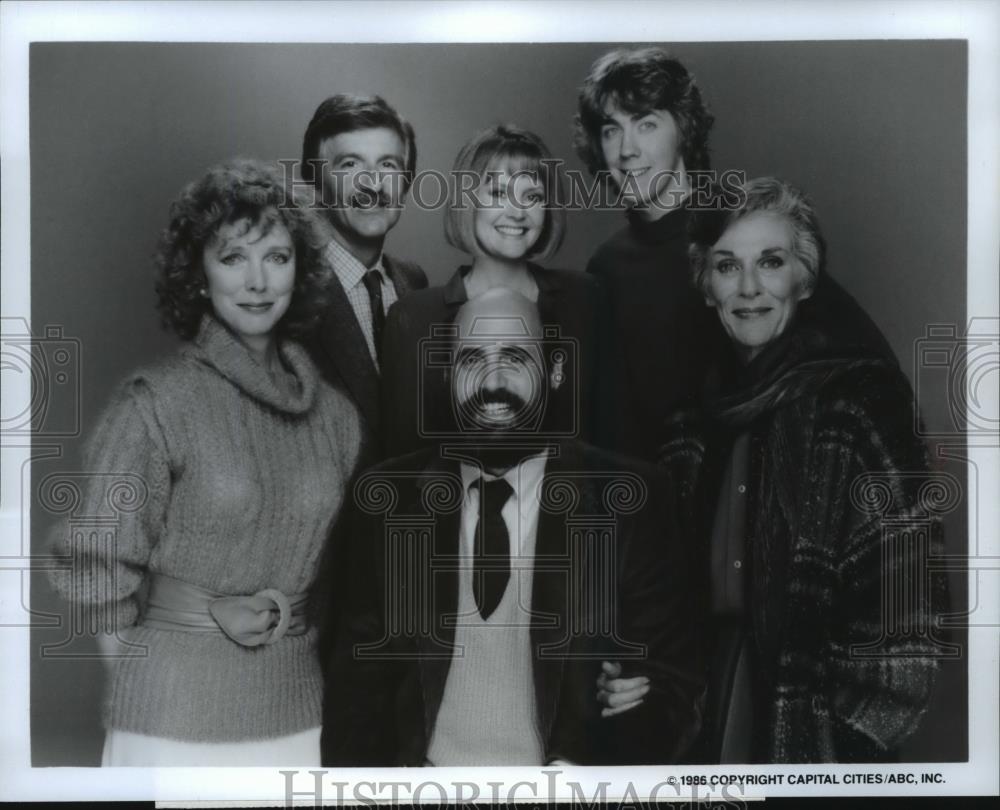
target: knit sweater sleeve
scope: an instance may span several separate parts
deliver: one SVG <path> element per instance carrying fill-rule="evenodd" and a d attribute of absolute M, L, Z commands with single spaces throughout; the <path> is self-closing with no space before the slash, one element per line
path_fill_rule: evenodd
<path fill-rule="evenodd" d="M 52 585 L 63 597 L 89 612 L 87 624 L 108 632 L 135 624 L 138 614 L 137 592 L 144 580 L 150 555 L 162 532 L 170 486 L 170 469 L 162 430 L 156 417 L 152 392 L 144 378 L 132 378 L 120 388 L 100 418 L 86 444 L 81 472 L 70 484 L 75 503 L 70 515 L 55 527 L 50 547 L 69 564 L 53 572 Z"/>
<path fill-rule="evenodd" d="M 926 589 L 928 556 L 941 550 L 940 522 L 922 515 L 918 492 L 929 471 L 925 449 L 912 435 L 912 398 L 907 387 L 872 378 L 863 382 L 873 394 L 833 396 L 818 411 L 802 480 L 808 485 L 800 505 L 800 520 L 789 572 L 789 636 L 778 666 L 784 694 L 779 695 L 774 761 L 871 761 L 898 746 L 915 729 L 929 701 L 937 671 L 936 646 L 928 629 L 940 605 L 934 584 Z M 879 505 L 861 491 L 870 480 L 887 500 Z M 887 612 L 884 597 L 887 588 L 895 588 L 900 599 Z"/>
<path fill-rule="evenodd" d="M 915 730 L 928 705 L 937 675 L 938 657 L 942 651 L 930 630 L 944 606 L 944 579 L 929 574 L 928 559 L 943 553 L 942 521 L 923 509 L 921 491 L 932 475 L 923 445 L 912 437 L 912 410 L 908 411 L 905 434 L 891 435 L 878 424 L 881 414 L 872 419 L 867 435 L 884 437 L 853 470 L 847 540 L 840 552 L 837 581 L 839 590 L 829 647 L 833 715 L 844 729 L 843 740 L 851 740 L 855 733 L 881 751 L 893 750 Z M 892 498 L 883 505 L 866 500 L 866 482 L 876 483 L 882 492 L 889 491 Z"/>

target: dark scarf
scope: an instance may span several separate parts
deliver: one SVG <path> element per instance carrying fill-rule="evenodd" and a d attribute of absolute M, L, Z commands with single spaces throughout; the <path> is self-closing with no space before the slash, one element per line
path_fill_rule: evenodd
<path fill-rule="evenodd" d="M 767 414 L 817 390 L 835 377 L 861 366 L 897 364 L 881 333 L 872 333 L 873 326 L 864 311 L 851 299 L 834 301 L 822 294 L 819 302 L 804 301 L 792 324 L 749 363 L 742 362 L 733 346 L 720 353 L 718 361 L 708 374 L 703 404 L 708 421 L 740 431 Z M 832 313 L 827 305 L 834 305 Z"/>
<path fill-rule="evenodd" d="M 759 599 L 763 600 L 750 616 L 756 641 L 755 657 L 762 663 L 755 671 L 755 693 L 766 694 L 773 683 L 785 602 L 784 580 L 789 563 L 789 536 L 775 529 L 783 523 L 778 514 L 798 512 L 793 504 L 801 494 L 799 485 L 789 473 L 800 466 L 786 440 L 773 420 L 777 413 L 814 394 L 830 381 L 863 366 L 896 364 L 867 330 L 866 323 L 852 324 L 854 317 L 868 318 L 855 304 L 836 313 L 822 312 L 822 320 L 801 307 L 785 332 L 769 344 L 751 362 L 745 362 L 731 345 L 721 352 L 707 378 L 701 417 L 706 456 L 700 510 L 710 522 L 721 477 L 735 437 L 749 430 L 759 439 L 754 446 L 761 455 L 750 461 L 756 478 L 769 494 L 755 487 L 749 512 L 748 536 L 754 538 L 749 551 L 749 572 Z M 775 454 L 780 446 L 786 450 L 778 455 L 789 464 L 778 464 Z M 760 481 L 761 465 L 768 465 L 765 484 Z M 834 330 L 828 325 L 839 317 L 841 321 Z"/>

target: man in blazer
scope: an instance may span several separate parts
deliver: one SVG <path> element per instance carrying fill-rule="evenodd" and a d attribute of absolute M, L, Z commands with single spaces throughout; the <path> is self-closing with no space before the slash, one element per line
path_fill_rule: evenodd
<path fill-rule="evenodd" d="M 369 450 L 375 457 L 382 457 L 380 405 L 380 365 L 381 333 L 389 306 L 412 291 L 427 287 L 427 277 L 418 265 L 391 257 L 383 252 L 384 239 L 399 219 L 416 163 L 416 146 L 412 127 L 379 96 L 363 97 L 340 94 L 326 99 L 317 109 L 304 135 L 300 172 L 304 181 L 312 183 L 321 199 L 329 230 L 324 256 L 337 280 L 331 287 L 332 300 L 328 312 L 310 342 L 310 350 L 325 377 L 348 391 L 362 412 L 370 441 Z"/>
<path fill-rule="evenodd" d="M 656 472 L 640 463 L 626 462 L 576 441 L 546 440 L 545 400 L 561 379 L 548 362 L 537 307 L 516 292 L 499 287 L 469 301 L 458 311 L 451 378 L 456 414 L 455 440 L 382 463 L 360 477 L 355 490 L 356 519 L 348 595 L 332 660 L 327 662 L 322 745 L 324 766 L 517 765 L 674 762 L 697 732 L 702 681 L 696 617 L 691 616 L 690 573 L 663 509 Z M 629 679 L 645 679 L 644 711 L 602 711 L 596 696 L 603 661 L 620 661 Z"/>

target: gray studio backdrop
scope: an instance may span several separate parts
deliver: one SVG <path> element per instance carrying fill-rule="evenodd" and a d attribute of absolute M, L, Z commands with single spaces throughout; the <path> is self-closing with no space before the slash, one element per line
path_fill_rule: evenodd
<path fill-rule="evenodd" d="M 335 92 L 380 93 L 413 122 L 418 138 L 418 169 L 448 170 L 460 146 L 478 129 L 507 120 L 535 130 L 570 168 L 583 169 L 570 148 L 577 87 L 594 59 L 612 46 L 597 44 L 481 45 L 270 45 L 61 43 L 32 45 L 30 60 L 31 235 L 32 319 L 36 335 L 52 324 L 78 343 L 79 423 L 84 437 L 122 375 L 170 350 L 176 341 L 160 329 L 154 303 L 150 257 L 172 200 L 182 185 L 215 163 L 236 155 L 274 159 L 299 157 L 303 130 L 320 100 Z M 914 381 L 915 343 L 931 324 L 964 325 L 966 306 L 966 45 L 962 42 L 838 42 L 683 44 L 668 46 L 694 73 L 718 120 L 712 138 L 714 168 L 780 176 L 812 193 L 830 246 L 829 271 L 853 293 L 881 326 Z M 98 764 L 102 739 L 98 716 L 102 665 L 73 657 L 96 649 L 91 640 L 50 624 L 67 609 L 37 574 L 32 580 L 31 713 L 32 755 L 35 766 Z M 966 758 L 966 664 L 947 665 L 926 723 L 904 753 L 909 760 L 960 760 Z M 443 213 L 409 208 L 388 241 L 392 253 L 420 262 L 435 285 L 443 282 L 464 258 L 443 241 Z M 582 211 L 570 215 L 567 243 L 550 265 L 582 270 L 595 247 L 624 223 L 618 212 Z M 79 469 L 80 437 L 36 442 L 57 447 L 58 455 L 34 462 L 32 550 L 40 555 L 55 517 L 38 503 L 37 488 L 46 475 Z M 952 426 L 948 392 L 939 375 L 933 387 L 921 386 L 921 405 L 928 427 L 943 432 Z M 946 518 L 950 553 L 966 553 L 965 503 Z M 940 467 L 966 481 L 964 466 L 943 460 Z"/>

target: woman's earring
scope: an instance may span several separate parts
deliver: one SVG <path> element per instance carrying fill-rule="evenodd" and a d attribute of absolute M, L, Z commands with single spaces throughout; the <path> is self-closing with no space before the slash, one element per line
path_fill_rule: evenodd
<path fill-rule="evenodd" d="M 199 290 L 199 295 L 204 298 L 208 298 L 210 296 L 206 287 L 201 287 Z"/>

